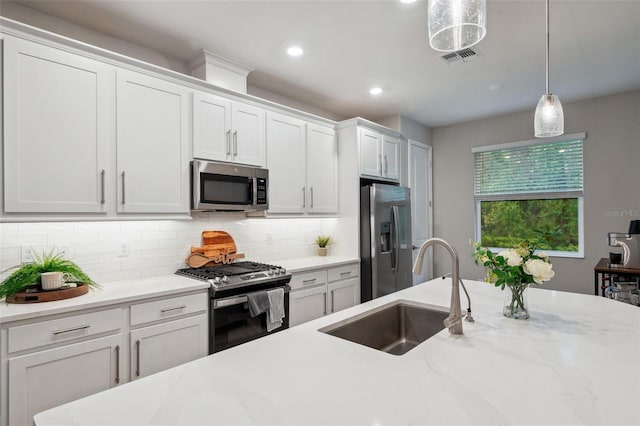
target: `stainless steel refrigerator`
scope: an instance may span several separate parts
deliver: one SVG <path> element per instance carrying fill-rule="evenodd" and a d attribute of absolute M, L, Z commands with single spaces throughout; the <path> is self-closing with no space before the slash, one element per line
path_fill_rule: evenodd
<path fill-rule="evenodd" d="M 412 286 L 412 258 L 410 189 L 405 187 L 374 183 L 369 185 L 361 187 L 360 220 L 361 278 L 361 301 L 367 301 Z"/>

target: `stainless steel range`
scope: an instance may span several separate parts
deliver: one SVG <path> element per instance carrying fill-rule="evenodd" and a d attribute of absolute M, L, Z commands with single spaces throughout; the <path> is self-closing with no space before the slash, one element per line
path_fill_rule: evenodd
<path fill-rule="evenodd" d="M 287 328 L 289 324 L 289 296 L 290 288 L 288 284 L 292 275 L 279 266 L 254 262 L 244 261 L 225 265 L 218 265 L 207 267 L 178 269 L 177 274 L 211 283 L 209 318 L 209 354 L 214 353 Z M 262 314 L 254 317 L 250 315 L 248 304 L 248 298 L 250 294 L 272 290 L 281 287 L 284 291 L 284 309 L 285 315 L 282 321 L 282 326 L 271 332 L 267 332 L 266 315 Z"/>

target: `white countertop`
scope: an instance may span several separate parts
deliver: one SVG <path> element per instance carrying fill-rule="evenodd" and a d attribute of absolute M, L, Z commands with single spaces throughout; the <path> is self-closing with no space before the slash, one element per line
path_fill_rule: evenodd
<path fill-rule="evenodd" d="M 56 314 L 72 312 L 77 310 L 95 308 L 149 298 L 180 294 L 210 287 L 210 283 L 176 275 L 163 275 L 159 276 L 118 281 L 101 284 L 99 288 L 90 288 L 87 294 L 73 298 L 58 301 L 22 304 L 10 304 L 0 300 L 0 323 L 5 323 Z"/>
<path fill-rule="evenodd" d="M 273 263 L 277 264 L 286 269 L 292 273 L 298 273 L 306 271 L 326 267 L 333 267 L 356 262 L 360 262 L 360 258 L 337 256 L 311 256 L 302 258 L 290 259 L 275 261 Z"/>
<path fill-rule="evenodd" d="M 184 293 L 210 287 L 208 283 L 189 278 L 171 274 L 153 277 L 140 278 L 99 284 L 100 288 L 90 288 L 87 294 L 73 298 L 59 301 L 23 304 L 8 304 L 0 299 L 0 323 L 36 318 L 44 316 L 71 312 L 83 309 L 97 308 L 114 304 Z M 273 262 L 293 273 L 324 267 L 338 266 L 344 264 L 355 262 L 360 262 L 358 258 L 334 256 L 315 256 L 277 261 Z"/>
<path fill-rule="evenodd" d="M 543 425 L 638 425 L 640 419 L 640 308 L 596 296 L 532 289 L 528 292 L 531 320 L 521 321 L 505 318 L 501 313 L 504 295 L 500 290 L 484 283 L 465 281 L 472 298 L 475 323 L 464 323 L 464 336 L 451 336 L 446 329 L 402 356 L 391 355 L 319 332 L 319 328 L 396 299 L 408 299 L 447 307 L 450 297 L 450 279 L 432 281 L 186 364 L 37 414 L 35 420 L 38 426 L 63 425 L 203 425 L 441 425 L 446 424 L 509 425 L 520 424 Z"/>

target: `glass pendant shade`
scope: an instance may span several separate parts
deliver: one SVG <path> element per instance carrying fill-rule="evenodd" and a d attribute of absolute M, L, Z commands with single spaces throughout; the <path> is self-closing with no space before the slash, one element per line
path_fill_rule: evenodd
<path fill-rule="evenodd" d="M 428 0 L 428 29 L 430 46 L 436 51 L 447 52 L 453 52 L 468 48 L 480 42 L 486 36 L 486 0 Z"/>
<path fill-rule="evenodd" d="M 558 136 L 564 134 L 564 117 L 562 105 L 557 95 L 551 94 L 545 94 L 540 99 L 536 108 L 534 120 L 534 127 L 535 137 L 544 138 Z"/>

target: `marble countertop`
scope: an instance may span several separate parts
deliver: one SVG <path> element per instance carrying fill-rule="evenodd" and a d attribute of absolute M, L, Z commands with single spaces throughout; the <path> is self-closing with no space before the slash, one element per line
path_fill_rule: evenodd
<path fill-rule="evenodd" d="M 83 309 L 97 308 L 120 303 L 178 294 L 209 288 L 209 283 L 175 275 L 161 275 L 163 276 L 150 277 L 104 283 L 98 288 L 90 288 L 87 294 L 73 298 L 58 301 L 24 304 L 10 304 L 0 300 L 0 323 L 5 323 L 63 313 L 67 313 Z"/>
<path fill-rule="evenodd" d="M 63 313 L 67 313 L 83 309 L 97 308 L 114 304 L 184 293 L 210 287 L 208 283 L 171 274 L 152 277 L 139 278 L 113 282 L 101 283 L 99 288 L 91 288 L 87 294 L 73 298 L 59 301 L 25 304 L 10 304 L 0 301 L 0 323 L 5 323 Z M 324 267 L 337 266 L 354 262 L 360 262 L 358 258 L 334 256 L 316 256 L 283 260 L 273 262 L 294 273 Z"/>
<path fill-rule="evenodd" d="M 236 425 L 582 425 L 638 425 L 640 419 L 640 308 L 595 296 L 536 289 L 528 290 L 531 319 L 522 321 L 505 318 L 501 313 L 504 296 L 500 290 L 481 282 L 465 281 L 472 298 L 474 323 L 464 323 L 464 336 L 453 336 L 444 330 L 402 356 L 395 356 L 318 332 L 320 328 L 397 299 L 413 300 L 440 306 L 449 306 L 451 280 L 437 279 L 183 365 L 40 413 L 35 416 L 37 426 L 66 425 L 192 425 L 213 424 Z"/>
<path fill-rule="evenodd" d="M 311 256 L 302 258 L 290 259 L 275 261 L 273 263 L 277 264 L 286 269 L 292 273 L 298 273 L 310 270 L 326 267 L 333 267 L 356 262 L 359 263 L 361 259 L 353 257 L 333 256 Z"/>

